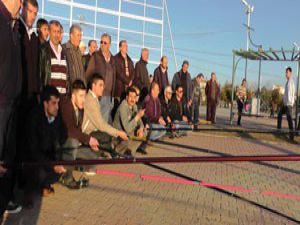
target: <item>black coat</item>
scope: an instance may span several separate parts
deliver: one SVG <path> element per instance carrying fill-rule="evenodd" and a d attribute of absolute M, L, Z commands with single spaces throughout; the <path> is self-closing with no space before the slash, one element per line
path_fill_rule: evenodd
<path fill-rule="evenodd" d="M 176 97 L 176 95 L 175 94 L 172 98 L 170 105 L 170 115 L 172 122 L 177 121 L 182 121 L 182 117 L 185 116 L 187 117 L 190 122 L 191 119 L 189 110 L 187 106 L 187 102 L 185 98 L 183 98 L 181 102 L 178 101 Z M 182 113 L 180 113 L 180 103 L 182 106 Z"/>
<path fill-rule="evenodd" d="M 161 112 L 162 116 L 166 123 L 168 123 L 167 117 L 170 117 L 171 119 L 171 101 L 170 101 L 167 103 L 163 94 L 162 96 L 161 94 L 160 98 L 161 108 Z"/>
<path fill-rule="evenodd" d="M 141 98 L 140 96 L 141 101 L 148 95 L 150 88 L 150 82 L 149 75 L 147 67 L 147 62 L 140 59 L 141 60 L 137 62 L 135 66 L 135 75 L 134 79 L 133 84 L 139 88 L 141 92 Z"/>
<path fill-rule="evenodd" d="M 21 53 L 19 33 L 17 28 L 18 24 L 15 24 L 15 28 L 12 30 L 12 21 L 7 18 L 4 14 L 0 12 L 0 108 L 13 103 L 20 94 L 21 90 L 22 79 L 21 64 Z"/>
<path fill-rule="evenodd" d="M 39 41 L 35 33 L 32 33 L 31 36 L 30 41 L 29 39 L 27 31 L 25 26 L 21 20 L 19 20 L 19 31 L 21 39 L 21 45 L 22 73 L 23 77 L 22 86 L 22 96 L 26 97 L 27 96 L 31 96 L 32 94 L 39 93 L 41 88 L 40 78 L 39 73 Z"/>

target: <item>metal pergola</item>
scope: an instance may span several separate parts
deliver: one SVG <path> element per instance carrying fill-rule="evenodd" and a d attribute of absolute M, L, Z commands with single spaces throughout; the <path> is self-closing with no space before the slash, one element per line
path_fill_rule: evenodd
<path fill-rule="evenodd" d="M 296 115 L 295 128 L 297 129 L 299 121 L 299 115 L 300 85 L 300 51 L 295 49 L 291 50 L 284 50 L 283 48 L 280 50 L 273 50 L 271 47 L 268 51 L 261 48 L 257 50 L 248 49 L 250 50 L 248 51 L 242 49 L 240 50 L 233 50 L 233 62 L 232 85 L 231 101 L 230 118 L 230 123 L 232 126 L 234 116 L 233 112 L 234 92 L 235 85 L 236 71 L 238 64 L 242 59 L 255 61 L 259 61 L 258 87 L 258 93 L 257 100 L 258 98 L 257 106 L 258 104 L 257 111 L 257 117 L 260 112 L 260 102 L 261 80 L 261 65 L 262 61 L 285 62 L 293 62 L 297 63 L 298 68 L 297 73 L 297 90 L 296 97 L 297 95 L 296 102 Z"/>

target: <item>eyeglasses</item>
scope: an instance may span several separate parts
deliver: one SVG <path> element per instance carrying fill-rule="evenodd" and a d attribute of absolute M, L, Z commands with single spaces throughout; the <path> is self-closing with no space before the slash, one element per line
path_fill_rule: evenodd
<path fill-rule="evenodd" d="M 178 91 L 180 94 L 184 92 L 182 91 Z"/>
<path fill-rule="evenodd" d="M 110 44 L 109 43 L 104 41 L 102 41 L 99 43 L 106 45 Z"/>

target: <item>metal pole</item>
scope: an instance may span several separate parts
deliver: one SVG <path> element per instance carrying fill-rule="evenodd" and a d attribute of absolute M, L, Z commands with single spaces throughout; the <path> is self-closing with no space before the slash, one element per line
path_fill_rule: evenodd
<path fill-rule="evenodd" d="M 249 51 L 249 44 L 250 28 L 251 12 L 251 7 L 249 7 L 251 6 L 247 7 L 247 41 L 246 50 Z M 245 78 L 247 81 L 247 76 L 248 62 L 248 58 L 246 58 L 245 67 Z"/>
<path fill-rule="evenodd" d="M 296 100 L 297 98 L 296 107 L 296 116 L 295 125 L 295 129 L 300 130 L 299 115 L 298 117 L 299 113 L 299 106 L 300 108 L 299 104 L 300 98 L 299 93 L 300 95 L 300 89 L 299 91 L 300 87 L 300 61 L 298 61 L 297 72 L 298 72 L 297 77 L 298 75 L 297 80 L 297 96 Z"/>
<path fill-rule="evenodd" d="M 163 56 L 163 52 L 164 40 L 164 23 L 165 19 L 164 21 L 165 15 L 165 0 L 162 0 L 162 16 L 161 20 L 162 18 L 161 33 L 161 57 Z"/>
<path fill-rule="evenodd" d="M 261 101 L 260 102 L 261 98 L 260 100 L 261 95 L 260 97 L 261 91 L 261 59 L 259 62 L 259 72 L 258 83 L 258 87 L 257 102 L 257 116 L 261 115 L 260 114 L 260 103 Z"/>
<path fill-rule="evenodd" d="M 233 107 L 234 95 L 234 91 L 235 75 L 235 70 L 236 66 L 235 63 L 236 55 L 234 52 L 233 57 L 233 66 L 232 81 L 231 99 L 230 117 L 230 125 L 234 124 L 233 123 Z"/>
<path fill-rule="evenodd" d="M 116 42 L 117 46 L 117 52 L 119 48 L 120 36 L 120 30 L 121 16 L 122 1 L 123 0 L 119 0 L 119 4 L 118 15 L 118 28 L 117 33 L 118 31 L 117 38 L 117 44 Z"/>

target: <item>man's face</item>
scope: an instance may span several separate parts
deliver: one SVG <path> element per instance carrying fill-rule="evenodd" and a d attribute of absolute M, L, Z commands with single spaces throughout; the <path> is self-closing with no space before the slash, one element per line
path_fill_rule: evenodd
<path fill-rule="evenodd" d="M 39 30 L 39 36 L 43 39 L 41 40 L 47 41 L 49 36 L 49 26 L 46 24 L 45 24 L 41 26 Z"/>
<path fill-rule="evenodd" d="M 108 52 L 110 49 L 111 44 L 109 38 L 107 37 L 102 37 L 100 44 L 101 50 L 104 52 Z"/>
<path fill-rule="evenodd" d="M 92 54 L 97 51 L 98 48 L 97 43 L 98 42 L 95 41 L 91 42 L 91 43 L 89 47 L 89 53 Z"/>
<path fill-rule="evenodd" d="M 154 85 L 153 89 L 152 90 L 152 97 L 154 98 L 158 98 L 160 90 L 159 91 L 159 86 L 158 85 Z"/>
<path fill-rule="evenodd" d="M 196 80 L 198 85 L 200 85 L 202 78 L 201 77 L 197 77 Z"/>
<path fill-rule="evenodd" d="M 129 92 L 128 96 L 127 97 L 127 102 L 130 107 L 133 107 L 136 103 L 136 98 L 137 96 L 135 92 Z"/>
<path fill-rule="evenodd" d="M 161 65 L 165 70 L 168 66 L 168 59 L 165 57 L 164 57 L 161 63 Z"/>
<path fill-rule="evenodd" d="M 290 79 L 290 78 L 292 74 L 289 70 L 286 70 L 286 79 Z"/>
<path fill-rule="evenodd" d="M 184 64 L 182 67 L 183 74 L 184 72 L 185 74 L 188 70 L 189 66 L 188 64 Z"/>
<path fill-rule="evenodd" d="M 103 80 L 100 80 L 96 81 L 96 82 L 92 84 L 92 90 L 94 94 L 98 97 L 101 97 L 103 95 L 104 87 L 105 89 L 104 82 Z"/>
<path fill-rule="evenodd" d="M 64 31 L 63 27 L 60 27 L 60 43 L 62 43 L 64 35 Z"/>
<path fill-rule="evenodd" d="M 51 42 L 55 45 L 59 45 L 61 41 L 61 30 L 60 26 L 54 25 L 56 24 L 51 24 L 50 27 L 50 38 Z"/>
<path fill-rule="evenodd" d="M 142 53 L 141 57 L 143 61 L 148 62 L 149 56 L 149 51 L 144 50 Z"/>
<path fill-rule="evenodd" d="M 212 81 L 216 81 L 216 75 L 214 74 L 213 73 L 211 77 Z"/>
<path fill-rule="evenodd" d="M 165 93 L 165 97 L 169 100 L 171 100 L 172 96 L 172 90 L 171 89 L 167 89 Z"/>
<path fill-rule="evenodd" d="M 59 98 L 55 97 L 56 96 L 51 96 L 49 101 L 44 101 L 44 109 L 50 117 L 56 117 L 58 115 L 59 105 Z"/>
<path fill-rule="evenodd" d="M 183 95 L 183 88 L 179 87 L 181 88 L 179 88 L 176 90 L 176 94 L 177 98 L 182 99 Z"/>
<path fill-rule="evenodd" d="M 78 47 L 79 47 L 80 44 L 82 39 L 82 32 L 78 29 L 74 29 L 72 33 L 70 35 L 70 40 L 73 46 Z"/>
<path fill-rule="evenodd" d="M 38 12 L 38 8 L 35 7 L 28 2 L 26 6 L 22 9 L 22 16 L 26 24 L 29 28 L 33 28 L 32 27 L 36 19 Z"/>
<path fill-rule="evenodd" d="M 123 42 L 120 48 L 120 50 L 123 54 L 127 54 L 128 50 L 128 44 L 125 42 Z"/>
<path fill-rule="evenodd" d="M 83 108 L 84 110 L 84 105 L 85 101 L 86 91 L 84 90 L 78 90 L 74 92 L 73 91 L 72 97 L 73 101 L 78 109 L 82 110 Z"/>

